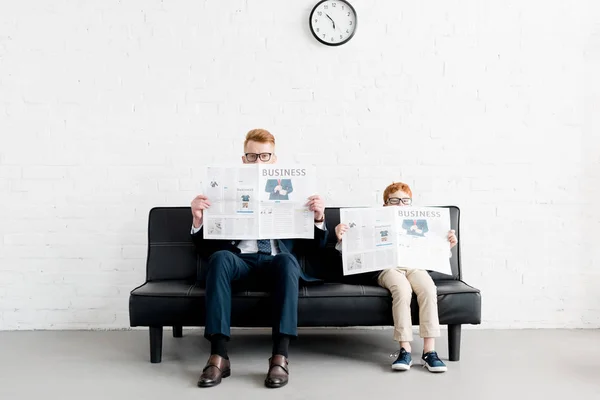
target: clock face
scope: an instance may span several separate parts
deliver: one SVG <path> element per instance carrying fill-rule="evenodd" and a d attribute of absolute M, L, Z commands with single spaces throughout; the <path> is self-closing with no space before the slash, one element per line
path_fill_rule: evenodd
<path fill-rule="evenodd" d="M 328 45 L 335 46 L 343 44 L 350 40 L 355 33 L 357 20 L 355 10 L 348 2 L 341 0 L 321 0 L 313 9 L 310 16 L 310 24 L 311 30 L 316 39 L 322 43 Z"/>

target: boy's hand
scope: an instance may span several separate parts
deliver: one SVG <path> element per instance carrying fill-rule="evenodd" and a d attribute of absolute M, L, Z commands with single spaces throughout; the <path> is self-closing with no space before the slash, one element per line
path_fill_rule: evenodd
<path fill-rule="evenodd" d="M 342 237 L 347 230 L 349 229 L 348 225 L 344 224 L 338 224 L 335 229 L 336 236 L 339 243 L 342 239 Z"/>
<path fill-rule="evenodd" d="M 455 230 L 450 230 L 448 235 L 448 239 L 450 243 L 450 248 L 453 248 L 458 242 L 458 240 L 455 233 Z"/>

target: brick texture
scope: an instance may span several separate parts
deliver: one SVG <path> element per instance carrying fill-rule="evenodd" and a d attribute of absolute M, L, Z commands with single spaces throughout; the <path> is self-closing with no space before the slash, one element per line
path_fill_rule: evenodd
<path fill-rule="evenodd" d="M 265 127 L 277 136 L 280 161 L 315 163 L 321 176 L 318 189 L 330 206 L 376 205 L 386 184 L 401 179 L 412 185 L 417 204 L 458 204 L 464 213 L 461 240 L 465 280 L 483 290 L 483 315 L 485 327 L 600 327 L 600 207 L 600 78 L 600 4 L 596 1 L 495 2 L 434 0 L 410 3 L 393 0 L 352 1 L 358 13 L 358 32 L 348 44 L 332 49 L 316 42 L 308 30 L 308 14 L 316 1 L 245 0 L 168 2 L 155 0 L 0 2 L 0 330 L 126 328 L 128 291 L 144 280 L 147 214 L 156 205 L 188 205 L 201 188 L 201 166 L 211 163 L 239 162 L 243 136 L 250 128 Z"/>

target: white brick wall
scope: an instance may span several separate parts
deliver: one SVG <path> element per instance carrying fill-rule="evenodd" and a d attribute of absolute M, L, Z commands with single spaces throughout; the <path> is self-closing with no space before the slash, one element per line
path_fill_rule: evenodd
<path fill-rule="evenodd" d="M 214 162 L 238 162 L 244 133 L 254 127 L 265 127 L 278 136 L 280 159 L 316 163 L 323 178 L 319 189 L 330 205 L 373 205 L 376 192 L 395 179 L 410 182 L 420 204 L 457 204 L 463 209 L 463 262 L 466 280 L 483 291 L 483 319 L 486 327 L 600 327 L 600 208 L 600 126 L 597 115 L 600 104 L 600 4 L 596 1 L 440 1 L 353 0 L 359 19 L 358 32 L 349 44 L 334 49 L 317 44 L 307 28 L 307 15 L 316 0 L 288 1 L 273 0 L 185 1 L 131 0 L 115 1 L 0 1 L 0 329 L 127 328 L 127 293 L 144 279 L 147 212 L 154 205 L 187 205 L 199 188 L 201 166 Z"/>

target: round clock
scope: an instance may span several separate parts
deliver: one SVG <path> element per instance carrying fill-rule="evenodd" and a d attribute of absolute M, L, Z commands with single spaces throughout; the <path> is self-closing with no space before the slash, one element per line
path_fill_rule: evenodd
<path fill-rule="evenodd" d="M 356 13 L 351 4 L 344 0 L 322 0 L 315 5 L 310 15 L 309 23 L 313 36 L 320 42 L 326 45 L 335 46 L 341 45 L 349 41 L 353 36 L 355 32 L 357 24 L 357 18 Z"/>

